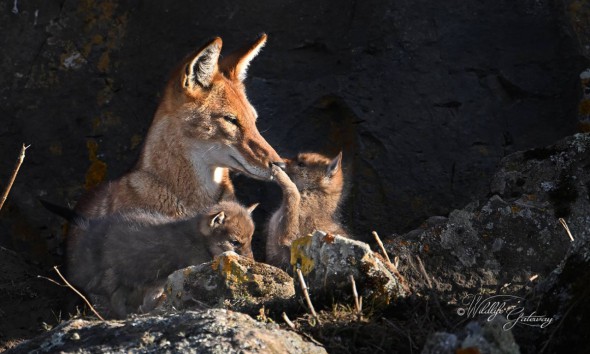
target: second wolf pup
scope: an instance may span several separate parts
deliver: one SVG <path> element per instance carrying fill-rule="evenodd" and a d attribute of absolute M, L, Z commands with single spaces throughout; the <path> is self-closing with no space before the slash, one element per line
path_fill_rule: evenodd
<path fill-rule="evenodd" d="M 267 227 L 266 259 L 267 263 L 283 268 L 290 263 L 290 246 L 292 241 L 316 230 L 347 236 L 345 231 L 336 217 L 343 191 L 342 152 L 332 159 L 316 153 L 299 153 L 295 159 L 285 159 L 285 171 L 273 165 L 273 176 L 282 189 L 283 197 L 281 206 L 272 216 Z"/>

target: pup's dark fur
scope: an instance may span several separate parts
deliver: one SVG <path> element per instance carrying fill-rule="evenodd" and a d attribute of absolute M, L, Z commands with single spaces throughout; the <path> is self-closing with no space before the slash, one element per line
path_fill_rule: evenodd
<path fill-rule="evenodd" d="M 81 222 L 83 237 L 73 244 L 68 255 L 68 271 L 71 281 L 89 294 L 109 297 L 110 311 L 117 317 L 123 318 L 130 312 L 145 312 L 151 310 L 160 298 L 167 276 L 174 271 L 185 267 L 210 261 L 213 257 L 226 251 L 234 251 L 244 256 L 252 257 L 251 242 L 254 226 L 250 215 L 256 204 L 247 209 L 234 202 L 222 202 L 212 207 L 205 213 L 186 219 L 180 220 L 159 214 L 140 210 L 121 212 L 97 219 Z"/>

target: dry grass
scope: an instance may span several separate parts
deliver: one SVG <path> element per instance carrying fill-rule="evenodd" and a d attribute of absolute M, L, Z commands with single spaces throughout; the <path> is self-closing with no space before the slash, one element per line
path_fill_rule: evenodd
<path fill-rule="evenodd" d="M 419 353 L 430 333 L 454 327 L 447 319 L 455 312 L 454 308 L 443 308 L 435 298 L 430 296 L 422 297 L 415 296 L 392 304 L 385 308 L 376 309 L 368 305 L 364 306 L 360 315 L 354 303 L 348 304 L 337 303 L 326 309 L 316 310 L 316 317 L 308 313 L 302 305 L 299 313 L 285 315 L 277 323 L 283 323 L 285 328 L 289 328 L 322 344 L 329 353 Z M 291 323 L 286 324 L 285 316 Z M 316 304 L 317 308 L 321 308 L 321 304 Z"/>

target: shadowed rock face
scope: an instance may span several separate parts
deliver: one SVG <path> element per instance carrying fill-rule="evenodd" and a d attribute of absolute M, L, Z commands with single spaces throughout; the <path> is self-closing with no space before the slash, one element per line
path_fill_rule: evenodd
<path fill-rule="evenodd" d="M 303 340 L 297 333 L 279 329 L 277 324 L 263 324 L 246 315 L 225 310 L 208 310 L 200 312 L 187 312 L 167 315 L 166 317 L 152 316 L 139 317 L 122 321 L 95 322 L 80 320 L 69 321 L 38 337 L 6 352 L 14 354 L 19 353 L 29 353 L 34 350 L 50 352 L 107 353 L 138 351 L 149 353 L 163 352 L 206 353 L 216 354 L 238 352 L 265 353 L 325 353 L 326 351 L 321 347 Z"/>
<path fill-rule="evenodd" d="M 264 50 L 252 63 L 246 85 L 249 96 L 259 114 L 258 127 L 266 139 L 282 155 L 288 156 L 305 149 L 334 155 L 342 148 L 351 181 L 348 203 L 343 212 L 346 225 L 363 238 L 376 226 L 381 234 L 410 229 L 430 215 L 443 214 L 483 195 L 496 163 L 509 152 L 544 145 L 573 131 L 579 94 L 577 74 L 583 69 L 576 37 L 569 34 L 568 18 L 557 3 L 528 1 L 445 2 L 429 1 L 341 1 L 337 7 L 327 0 L 306 3 L 262 1 L 246 6 L 237 0 L 219 4 L 178 1 L 172 3 L 84 2 L 54 0 L 17 2 L 18 13 L 12 13 L 13 1 L 0 1 L 1 58 L 0 63 L 0 113 L 3 119 L 0 134 L 0 179 L 9 174 L 22 141 L 32 145 L 0 221 L 1 244 L 33 253 L 34 257 L 51 262 L 64 233 L 60 221 L 38 206 L 37 197 L 73 206 L 85 189 L 103 180 L 117 177 L 133 165 L 169 72 L 183 56 L 215 34 L 224 39 L 224 51 L 234 49 L 264 30 L 270 35 Z M 245 202 L 263 202 L 255 215 L 264 222 L 280 200 L 275 186 L 239 178 L 236 191 Z"/>

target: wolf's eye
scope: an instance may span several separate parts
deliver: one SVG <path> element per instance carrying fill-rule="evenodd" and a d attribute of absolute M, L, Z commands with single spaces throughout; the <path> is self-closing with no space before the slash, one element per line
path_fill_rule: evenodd
<path fill-rule="evenodd" d="M 301 167 L 305 167 L 305 163 L 301 161 L 298 161 L 297 166 Z"/>
<path fill-rule="evenodd" d="M 222 118 L 228 122 L 237 126 L 239 125 L 237 117 L 236 117 L 232 115 L 226 115 Z"/>

